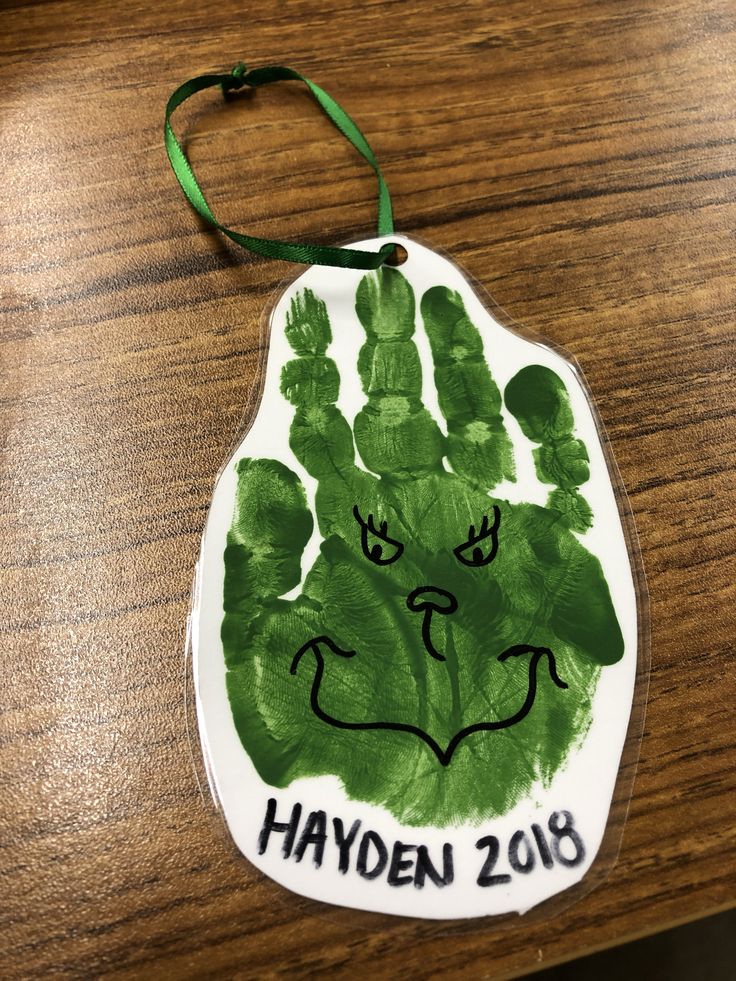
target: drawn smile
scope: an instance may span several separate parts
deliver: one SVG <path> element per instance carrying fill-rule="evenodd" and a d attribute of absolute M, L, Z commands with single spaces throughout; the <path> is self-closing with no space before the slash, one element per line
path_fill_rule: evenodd
<path fill-rule="evenodd" d="M 510 658 L 530 654 L 528 688 L 526 698 L 516 713 L 504 720 L 479 722 L 459 730 L 444 749 L 427 733 L 419 727 L 400 722 L 352 722 L 335 718 L 323 710 L 319 703 L 319 693 L 325 667 L 325 663 L 321 648 L 326 647 L 339 657 L 350 658 L 356 656 L 357 651 L 344 651 L 329 636 L 323 635 L 312 638 L 295 653 L 290 670 L 294 676 L 302 657 L 310 650 L 314 655 L 317 666 L 310 693 L 310 705 L 315 715 L 324 722 L 338 729 L 353 730 L 389 730 L 409 733 L 421 739 L 434 753 L 442 766 L 448 766 L 458 746 L 467 736 L 480 731 L 495 731 L 508 728 L 518 723 L 528 715 L 534 703 L 537 689 L 537 667 L 543 658 L 547 658 L 547 666 L 551 680 L 559 689 L 567 689 L 568 685 L 557 674 L 554 654 L 547 648 L 523 644 L 510 647 L 497 656 L 502 663 Z M 435 652 L 427 646 L 429 653 L 438 660 L 446 660 Z"/>

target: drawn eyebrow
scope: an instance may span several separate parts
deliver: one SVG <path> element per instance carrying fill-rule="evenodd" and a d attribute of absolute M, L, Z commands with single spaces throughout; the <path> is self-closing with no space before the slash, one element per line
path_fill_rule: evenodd
<path fill-rule="evenodd" d="M 386 565 L 398 559 L 404 551 L 404 545 L 399 541 L 388 534 L 388 526 L 385 520 L 376 526 L 373 515 L 369 514 L 367 520 L 363 519 L 356 503 L 353 508 L 353 514 L 361 529 L 361 545 L 366 556 L 378 564 Z M 383 542 L 396 548 L 396 554 L 386 560 L 374 559 L 368 540 L 369 533 Z"/>
<path fill-rule="evenodd" d="M 474 525 L 469 526 L 468 540 L 452 550 L 459 561 L 466 565 L 477 566 L 489 564 L 494 559 L 498 549 L 498 530 L 500 525 L 501 513 L 498 505 L 493 505 L 493 513 L 494 517 L 492 526 L 489 522 L 488 516 L 484 515 L 477 534 Z M 492 545 L 490 553 L 480 561 L 470 561 L 461 554 L 471 547 L 478 544 L 488 538 L 492 536 Z"/>

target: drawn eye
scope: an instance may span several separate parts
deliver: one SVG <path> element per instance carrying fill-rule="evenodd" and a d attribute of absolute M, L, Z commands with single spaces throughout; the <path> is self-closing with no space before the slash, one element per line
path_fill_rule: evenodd
<path fill-rule="evenodd" d="M 457 559 L 465 565 L 472 567 L 479 567 L 489 564 L 495 558 L 498 548 L 498 530 L 500 523 L 500 511 L 497 505 L 493 505 L 493 523 L 490 524 L 487 516 L 483 517 L 480 528 L 476 534 L 474 525 L 469 527 L 468 541 L 457 547 L 453 551 Z"/>
<path fill-rule="evenodd" d="M 361 529 L 361 544 L 364 555 L 377 565 L 388 565 L 399 559 L 403 552 L 404 548 L 403 544 L 389 536 L 387 532 L 387 524 L 385 520 L 376 527 L 372 514 L 368 514 L 368 519 L 364 522 L 356 504 L 353 509 L 353 514 Z"/>

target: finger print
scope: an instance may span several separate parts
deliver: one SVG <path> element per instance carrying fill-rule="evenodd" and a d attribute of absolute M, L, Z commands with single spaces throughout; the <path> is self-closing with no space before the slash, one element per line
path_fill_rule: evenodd
<path fill-rule="evenodd" d="M 430 342 L 435 368 L 435 377 L 440 407 L 448 425 L 448 459 L 455 472 L 486 489 L 491 489 L 504 479 L 514 479 L 514 469 L 511 443 L 506 433 L 500 412 L 501 397 L 485 358 L 480 335 L 468 317 L 460 295 L 439 285 L 427 291 L 422 298 L 421 309 L 425 327 Z"/>
<path fill-rule="evenodd" d="M 360 354 L 359 371 L 368 402 L 355 419 L 355 438 L 362 459 L 369 470 L 389 479 L 440 470 L 444 450 L 442 433 L 421 401 L 422 377 L 418 354 L 413 340 L 415 312 L 414 294 L 405 278 L 398 270 L 385 266 L 361 280 L 356 297 L 356 312 L 366 332 L 366 342 Z"/>
<path fill-rule="evenodd" d="M 540 365 L 530 365 L 520 370 L 508 384 L 504 395 L 506 406 L 517 419 L 525 437 L 541 445 L 533 452 L 538 479 L 544 483 L 559 485 L 548 497 L 548 507 L 558 510 L 572 529 L 583 532 L 592 525 L 593 517 L 589 506 L 577 489 L 590 478 L 588 454 L 584 443 L 573 436 L 574 421 L 568 395 L 563 382 L 552 370 Z"/>

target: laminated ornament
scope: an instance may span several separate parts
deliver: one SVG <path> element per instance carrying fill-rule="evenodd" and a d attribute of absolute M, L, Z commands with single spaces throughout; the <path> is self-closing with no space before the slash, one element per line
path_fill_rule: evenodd
<path fill-rule="evenodd" d="M 307 269 L 285 288 L 272 308 L 257 410 L 217 481 L 203 536 L 190 621 L 198 726 L 214 799 L 239 850 L 256 868 L 294 893 L 341 906 L 415 917 L 451 919 L 525 912 L 569 890 L 588 876 L 605 837 L 637 680 L 642 675 L 641 594 L 635 539 L 627 528 L 625 495 L 580 370 L 564 352 L 498 320 L 460 269 L 439 252 L 394 231 L 389 193 L 366 140 L 346 113 L 323 90 L 288 68 L 238 69 L 231 74 L 200 76 L 176 90 L 167 109 L 166 146 L 178 180 L 197 211 L 234 241 L 260 254 L 303 262 Z M 304 81 L 329 117 L 373 166 L 379 181 L 379 236 L 344 248 L 277 242 L 236 233 L 216 220 L 171 129 L 170 114 L 187 96 L 216 84 L 231 89 L 285 80 Z M 398 248 L 406 261 L 391 265 Z"/>

